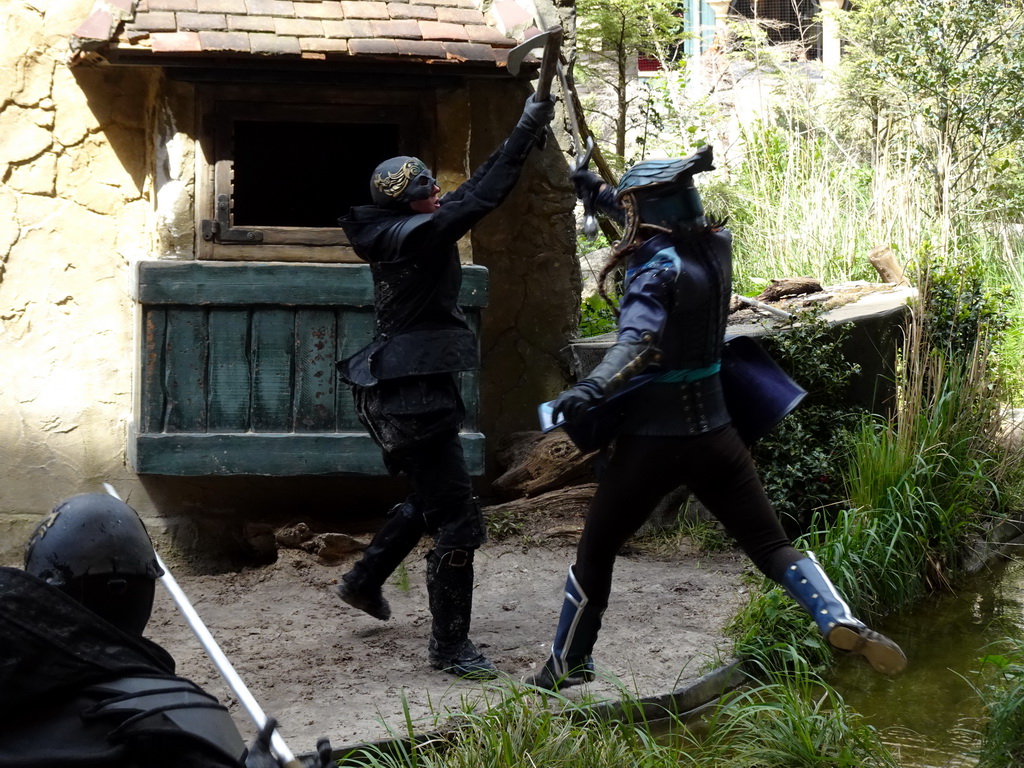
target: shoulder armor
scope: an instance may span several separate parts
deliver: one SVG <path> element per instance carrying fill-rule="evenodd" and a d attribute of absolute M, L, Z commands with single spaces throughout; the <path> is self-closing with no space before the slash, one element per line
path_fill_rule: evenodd
<path fill-rule="evenodd" d="M 140 737 L 163 734 L 185 736 L 223 754 L 229 759 L 240 763 L 246 747 L 227 709 L 212 696 L 190 681 L 180 678 L 127 677 L 91 686 L 90 690 L 106 696 L 104 700 L 84 713 L 83 719 L 100 719 L 117 715 L 122 722 L 108 736 L 113 742 L 127 742 Z"/>

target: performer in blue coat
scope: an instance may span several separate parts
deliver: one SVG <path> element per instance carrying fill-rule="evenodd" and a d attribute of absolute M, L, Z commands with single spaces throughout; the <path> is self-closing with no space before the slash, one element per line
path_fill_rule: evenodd
<path fill-rule="evenodd" d="M 857 620 L 812 554 L 797 551 L 784 532 L 762 486 L 747 445 L 733 425 L 723 395 L 720 373 L 732 278 L 731 233 L 707 219 L 693 177 L 713 168 L 710 146 L 684 159 L 644 161 L 630 168 L 614 190 L 586 170 L 573 174 L 579 196 L 625 225 L 625 233 L 601 275 L 601 291 L 609 275 L 624 262 L 627 271 L 619 309 L 617 341 L 587 378 L 562 393 L 553 404 L 554 418 L 565 417 L 568 430 L 582 430 L 608 400 L 640 372 L 651 380 L 620 400 L 619 419 L 612 457 L 598 485 L 566 583 L 564 602 L 549 659 L 526 682 L 548 689 L 570 686 L 594 678 L 592 652 L 609 598 L 614 564 L 621 547 L 640 528 L 664 496 L 682 483 L 719 519 L 761 572 L 778 583 L 811 615 L 827 641 L 836 648 L 860 653 L 879 671 L 891 675 L 904 669 L 907 660 L 897 644 Z"/>

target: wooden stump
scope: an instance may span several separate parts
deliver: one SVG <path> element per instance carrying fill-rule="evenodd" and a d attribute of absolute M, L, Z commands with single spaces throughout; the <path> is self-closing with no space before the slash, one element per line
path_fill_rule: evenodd
<path fill-rule="evenodd" d="M 508 469 L 492 483 L 492 487 L 499 494 L 506 497 L 512 497 L 520 495 L 529 497 L 555 489 L 587 482 L 592 479 L 591 465 L 597 453 L 582 454 L 563 431 L 557 430 L 546 434 L 539 432 L 515 432 L 497 449 L 498 459 Z"/>

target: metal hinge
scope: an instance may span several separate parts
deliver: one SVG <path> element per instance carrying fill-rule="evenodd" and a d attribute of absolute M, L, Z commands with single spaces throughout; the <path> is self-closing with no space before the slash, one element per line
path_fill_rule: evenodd
<path fill-rule="evenodd" d="M 203 240 L 224 243 L 239 243 L 248 244 L 261 243 L 263 239 L 263 233 L 256 230 L 250 230 L 230 227 L 230 197 L 225 194 L 217 195 L 216 214 L 216 220 L 202 220 L 201 225 Z"/>

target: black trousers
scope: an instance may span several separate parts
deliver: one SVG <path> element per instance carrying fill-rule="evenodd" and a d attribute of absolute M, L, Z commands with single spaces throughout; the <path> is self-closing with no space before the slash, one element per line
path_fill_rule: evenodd
<path fill-rule="evenodd" d="M 433 537 L 439 553 L 453 549 L 474 549 L 486 541 L 485 527 L 479 506 L 474 499 L 472 483 L 466 464 L 461 441 L 457 430 L 452 429 L 404 449 L 386 454 L 387 463 L 390 469 L 407 477 L 410 485 L 412 500 L 425 521 L 425 532 Z"/>
<path fill-rule="evenodd" d="M 763 574 L 778 582 L 787 566 L 804 556 L 792 547 L 766 495 L 748 449 L 731 424 L 711 432 L 692 437 L 621 435 L 617 438 L 613 454 L 592 501 L 578 547 L 574 574 L 594 607 L 602 610 L 607 606 L 615 560 L 624 543 L 637 532 L 666 494 L 684 484 L 724 526 Z"/>

